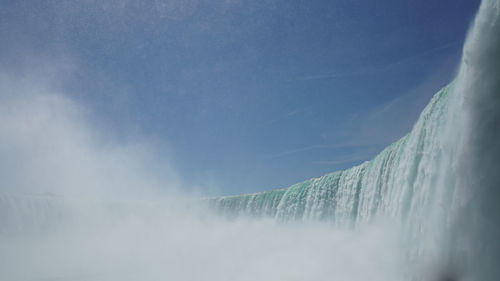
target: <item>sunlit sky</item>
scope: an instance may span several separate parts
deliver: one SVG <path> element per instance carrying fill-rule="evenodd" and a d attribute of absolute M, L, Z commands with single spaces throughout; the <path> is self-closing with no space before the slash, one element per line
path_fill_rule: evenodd
<path fill-rule="evenodd" d="M 387 145 L 408 133 L 421 110 L 436 91 L 451 81 L 456 68 L 467 29 L 479 4 L 477 0 L 406 0 L 355 1 L 339 0 L 236 1 L 200 0 L 162 1 L 54 1 L 0 1 L 0 68 L 22 75 L 34 70 L 43 74 L 46 69 L 58 68 L 63 92 L 71 99 L 89 110 L 93 125 L 122 140 L 141 138 L 153 139 L 160 149 L 156 152 L 174 166 L 186 189 L 196 188 L 207 194 L 231 194 L 253 192 L 282 187 L 340 169 L 348 168 L 371 158 Z"/>

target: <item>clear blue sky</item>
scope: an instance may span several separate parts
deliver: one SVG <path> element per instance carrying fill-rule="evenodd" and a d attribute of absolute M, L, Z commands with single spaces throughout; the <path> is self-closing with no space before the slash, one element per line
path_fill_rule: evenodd
<path fill-rule="evenodd" d="M 220 1 L 216 0 L 142 1 L 111 0 L 113 1 L 0 1 L 0 66 L 10 68 L 32 65 L 34 57 L 69 58 L 78 65 L 64 86 L 71 98 L 86 105 L 93 113 L 94 122 L 118 137 L 131 138 L 138 136 L 155 138 L 177 170 L 186 186 L 198 186 L 210 194 L 230 194 L 252 192 L 281 187 L 336 170 L 350 167 L 371 158 L 384 147 L 407 133 L 432 94 L 450 81 L 455 71 L 467 29 L 479 4 L 478 0 L 391 0 L 369 1 L 350 0 L 304 1 L 292 0 Z"/>

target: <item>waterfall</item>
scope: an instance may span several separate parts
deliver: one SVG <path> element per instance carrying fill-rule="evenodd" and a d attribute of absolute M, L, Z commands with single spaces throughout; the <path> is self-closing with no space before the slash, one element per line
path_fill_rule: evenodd
<path fill-rule="evenodd" d="M 281 189 L 252 194 L 222 197 L 210 200 L 211 205 L 216 209 L 226 211 L 232 215 L 244 214 L 255 216 L 270 216 L 280 220 L 307 220 L 316 219 L 330 221 L 339 226 L 349 223 L 357 224 L 372 220 L 376 216 L 385 214 L 409 221 L 420 216 L 436 192 L 437 170 L 436 166 L 442 156 L 442 144 L 439 137 L 445 126 L 444 117 L 448 109 L 448 99 L 454 85 L 449 85 L 434 96 L 423 112 L 411 133 L 386 148 L 372 160 L 347 170 L 335 172 Z"/>
<path fill-rule="evenodd" d="M 81 200 L 50 195 L 22 195 L 0 194 L 0 251 L 0 260 L 8 262 L 0 268 L 20 280 L 81 280 L 91 273 L 99 276 L 90 280 L 138 280 L 148 266 L 153 268 L 145 280 L 156 280 L 169 276 L 192 276 L 184 280 L 199 280 L 210 271 L 209 280 L 255 280 L 250 273 L 260 276 L 254 268 L 241 277 L 237 275 L 251 261 L 254 266 L 276 273 L 261 262 L 260 253 L 251 252 L 255 248 L 264 251 L 275 246 L 275 238 L 289 235 L 276 251 L 277 261 L 285 260 L 288 254 L 295 254 L 308 273 L 316 271 L 316 263 L 331 263 L 320 259 L 306 265 L 307 260 L 327 245 L 336 251 L 346 243 L 354 248 L 350 263 L 364 259 L 363 266 L 378 274 L 373 280 L 397 280 L 398 272 L 386 274 L 373 259 L 386 250 L 391 253 L 386 255 L 399 261 L 400 253 L 409 268 L 423 259 L 440 262 L 451 268 L 465 280 L 478 281 L 498 280 L 500 273 L 500 168 L 498 162 L 500 158 L 500 0 L 483 0 L 466 40 L 460 65 L 455 80 L 434 95 L 409 133 L 386 148 L 371 160 L 349 169 L 334 172 L 283 188 L 251 194 L 219 197 L 189 202 L 199 211 L 206 204 L 219 215 L 231 217 L 229 222 L 171 206 L 172 200 L 164 202 L 104 201 Z M 367 226 L 384 219 L 402 232 L 402 250 L 396 255 L 384 247 L 399 248 L 391 241 L 377 244 L 386 234 L 359 235 Z M 344 268 L 340 263 L 346 255 L 335 256 L 333 251 L 323 251 L 321 257 L 336 258 L 335 273 Z M 415 273 L 416 269 L 404 270 L 405 280 L 430 280 Z M 366 280 L 366 277 L 348 271 L 338 280 Z M 55 249 L 60 251 L 50 257 L 60 262 L 46 267 L 45 255 Z M 233 275 L 220 276 L 221 272 L 233 267 L 235 260 L 240 261 Z M 259 218 L 263 224 L 253 224 L 245 220 L 233 221 L 242 217 Z M 309 243 L 311 237 L 319 240 L 312 252 Z M 298 223 L 302 228 L 280 228 L 292 223 Z M 309 226 L 318 222 L 321 227 L 308 231 Z M 73 248 L 81 255 L 66 252 L 66 247 Z M 396 267 L 391 261 L 383 264 L 392 270 Z M 198 270 L 190 270 L 193 256 Z M 329 276 L 319 274 L 320 280 L 330 280 Z M 285 252 L 297 245 L 297 252 Z M 219 253 L 220 262 L 211 256 Z M 264 239 L 254 238 L 265 232 Z M 276 276 L 285 276 L 281 269 Z M 77 262 L 65 262 L 74 257 Z M 225 251 L 232 253 L 236 258 L 227 255 Z M 39 252 L 33 255 L 32 248 Z M 371 244 L 372 250 L 365 250 Z"/>
<path fill-rule="evenodd" d="M 500 0 L 484 0 L 481 5 L 467 37 L 459 69 L 454 81 L 435 94 L 418 119 L 411 132 L 386 148 L 372 160 L 346 170 L 335 172 L 281 189 L 252 194 L 220 197 L 209 200 L 210 206 L 222 214 L 233 217 L 244 216 L 270 217 L 280 221 L 301 221 L 316 220 L 325 221 L 337 226 L 355 228 L 381 217 L 388 217 L 401 224 L 405 230 L 410 246 L 408 250 L 411 259 L 426 255 L 437 255 L 456 265 L 468 267 L 471 280 L 497 280 L 500 275 L 500 246 L 498 240 L 500 236 L 500 167 L 498 163 L 500 156 Z"/>

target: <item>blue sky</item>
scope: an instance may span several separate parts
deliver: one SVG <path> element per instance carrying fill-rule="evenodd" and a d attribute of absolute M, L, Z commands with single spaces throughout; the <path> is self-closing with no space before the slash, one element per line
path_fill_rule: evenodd
<path fill-rule="evenodd" d="M 20 74 L 37 67 L 42 73 L 47 62 L 69 70 L 60 84 L 67 96 L 91 110 L 91 121 L 104 131 L 121 139 L 152 138 L 159 146 L 158 157 L 168 157 L 187 189 L 195 187 L 208 194 L 229 194 L 253 192 L 282 187 L 336 170 L 350 167 L 369 159 L 390 143 L 407 133 L 432 94 L 451 81 L 456 68 L 467 29 L 479 4 L 476 0 L 295 1 L 210 1 L 198 0 L 164 1 L 1 1 L 0 18 L 0 67 Z"/>

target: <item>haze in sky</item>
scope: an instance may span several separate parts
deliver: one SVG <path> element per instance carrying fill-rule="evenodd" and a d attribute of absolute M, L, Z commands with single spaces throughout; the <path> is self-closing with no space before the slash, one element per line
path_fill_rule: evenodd
<path fill-rule="evenodd" d="M 78 118 L 88 130 L 95 133 L 99 145 L 106 143 L 111 147 L 148 147 L 139 153 L 148 165 L 183 189 L 212 195 L 244 193 L 282 187 L 336 170 L 347 168 L 371 158 L 387 145 L 407 133 L 431 95 L 450 82 L 454 75 L 467 29 L 480 2 L 471 0 L 419 1 L 384 0 L 375 2 L 345 1 L 218 1 L 186 0 L 182 1 L 2 1 L 0 13 L 0 66 L 4 89 L 0 95 L 4 104 L 13 100 L 10 90 L 22 85 L 29 105 L 40 96 L 32 89 L 44 89 L 59 96 L 72 106 L 62 108 L 70 111 L 76 108 Z"/>

